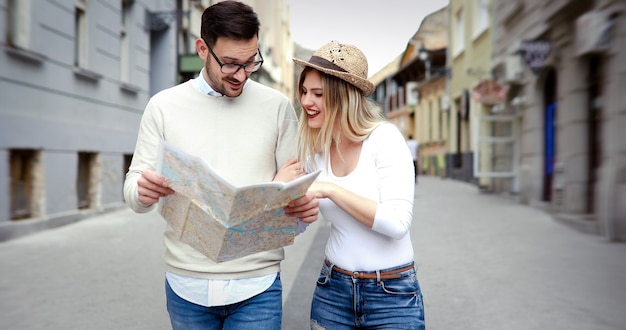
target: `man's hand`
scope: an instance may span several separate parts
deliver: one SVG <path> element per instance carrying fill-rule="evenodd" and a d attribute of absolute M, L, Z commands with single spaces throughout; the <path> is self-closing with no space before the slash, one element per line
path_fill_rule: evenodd
<path fill-rule="evenodd" d="M 145 170 L 137 180 L 139 200 L 141 204 L 148 206 L 158 202 L 159 198 L 173 194 L 175 192 L 169 186 L 167 179 L 158 175 L 153 171 L 149 170 Z"/>
<path fill-rule="evenodd" d="M 319 202 L 312 192 L 307 192 L 305 195 L 298 199 L 291 201 L 284 209 L 286 215 L 288 216 L 300 218 L 302 222 L 309 224 L 317 220 L 319 212 Z"/>

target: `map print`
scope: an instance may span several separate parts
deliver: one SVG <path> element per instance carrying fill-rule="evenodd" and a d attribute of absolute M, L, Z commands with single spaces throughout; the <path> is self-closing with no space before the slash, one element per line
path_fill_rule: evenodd
<path fill-rule="evenodd" d="M 284 215 L 283 209 L 289 202 L 302 196 L 318 175 L 319 171 L 305 175 L 287 183 L 271 182 L 241 187 L 236 187 L 229 183 L 204 160 L 184 152 L 161 140 L 157 162 L 157 172 L 169 180 L 170 186 L 176 193 L 160 200 L 158 210 L 181 240 L 216 262 L 222 262 L 239 258 L 255 253 L 279 248 L 293 244 L 297 226 L 297 219 Z"/>

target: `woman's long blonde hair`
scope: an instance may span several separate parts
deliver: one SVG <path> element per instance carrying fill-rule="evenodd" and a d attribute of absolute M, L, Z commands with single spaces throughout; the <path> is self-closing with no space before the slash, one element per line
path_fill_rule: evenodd
<path fill-rule="evenodd" d="M 314 160 L 314 156 L 319 153 L 323 154 L 325 162 L 328 166 L 330 155 L 330 149 L 334 135 L 338 135 L 341 131 L 350 141 L 357 142 L 365 140 L 369 135 L 385 118 L 377 105 L 372 101 L 363 96 L 359 89 L 347 82 L 334 76 L 318 71 L 322 77 L 323 99 L 325 110 L 325 116 L 323 126 L 317 130 L 308 126 L 306 109 L 302 109 L 298 128 L 297 143 L 299 161 L 309 160 L 313 170 L 317 169 Z M 306 66 L 300 75 L 298 85 L 298 96 L 300 101 L 303 93 L 303 84 L 306 74 L 314 69 Z M 338 142 L 336 146 L 339 152 Z"/>

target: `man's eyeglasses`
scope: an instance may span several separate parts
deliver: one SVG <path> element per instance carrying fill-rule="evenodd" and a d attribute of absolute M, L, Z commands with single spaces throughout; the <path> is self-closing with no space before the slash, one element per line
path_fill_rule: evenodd
<path fill-rule="evenodd" d="M 264 61 L 264 60 L 259 49 L 257 49 L 261 60 L 242 64 L 226 63 L 222 63 L 213 51 L 209 45 L 205 42 L 211 54 L 216 61 L 220 67 L 222 74 L 233 74 L 237 72 L 243 68 L 245 72 L 250 73 L 255 72 L 260 69 Z"/>

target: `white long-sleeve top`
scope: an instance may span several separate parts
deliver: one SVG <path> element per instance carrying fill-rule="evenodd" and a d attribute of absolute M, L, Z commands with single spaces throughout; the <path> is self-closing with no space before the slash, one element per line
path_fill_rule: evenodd
<path fill-rule="evenodd" d="M 325 252 L 328 259 L 340 268 L 356 271 L 370 271 L 393 267 L 413 261 L 413 249 L 410 236 L 410 228 L 412 220 L 414 196 L 414 174 L 412 158 L 404 139 L 396 127 L 388 122 L 378 126 L 363 143 L 358 164 L 348 176 L 338 177 L 334 175 L 330 164 L 325 164 L 324 157 L 319 153 L 315 158 L 317 168 L 322 170 L 317 180 L 334 183 L 361 196 L 378 203 L 372 228 L 363 225 L 340 208 L 330 199 L 320 199 L 320 211 L 325 219 L 331 223 L 331 229 Z"/>

